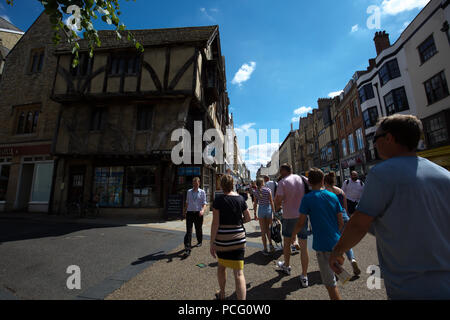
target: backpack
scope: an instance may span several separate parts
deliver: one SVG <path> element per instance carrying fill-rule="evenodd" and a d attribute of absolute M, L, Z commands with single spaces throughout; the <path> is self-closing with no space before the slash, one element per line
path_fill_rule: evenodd
<path fill-rule="evenodd" d="M 346 183 L 347 187 L 349 185 L 349 181 L 347 178 Z M 362 181 L 360 179 L 360 185 L 363 186 L 364 186 Z"/>
<path fill-rule="evenodd" d="M 309 184 L 306 178 L 307 177 L 301 176 L 302 182 L 303 180 L 304 188 L 304 193 L 305 195 L 309 193 L 310 191 L 311 193 L 311 189 Z"/>
<path fill-rule="evenodd" d="M 271 238 L 275 243 L 280 244 L 282 243 L 281 229 L 281 225 L 279 221 L 275 219 L 274 219 L 270 228 L 271 236 Z"/>

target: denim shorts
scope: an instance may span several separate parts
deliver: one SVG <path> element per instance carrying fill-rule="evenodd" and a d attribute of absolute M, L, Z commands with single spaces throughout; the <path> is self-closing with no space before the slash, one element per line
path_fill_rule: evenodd
<path fill-rule="evenodd" d="M 272 219 L 272 209 L 270 205 L 259 205 L 258 212 L 258 218 L 261 219 Z"/>
<path fill-rule="evenodd" d="M 283 237 L 290 238 L 292 237 L 292 233 L 298 221 L 298 218 L 292 219 L 284 219 L 283 217 L 282 222 L 282 233 Z M 298 238 L 302 240 L 306 240 L 308 237 L 308 217 L 302 230 L 297 234 Z"/>

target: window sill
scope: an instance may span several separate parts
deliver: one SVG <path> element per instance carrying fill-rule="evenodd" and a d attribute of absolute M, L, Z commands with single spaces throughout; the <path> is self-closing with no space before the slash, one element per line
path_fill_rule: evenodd
<path fill-rule="evenodd" d="M 431 102 L 433 103 L 428 103 L 427 107 L 429 107 L 445 99 L 450 96 L 450 94 L 447 94 L 447 95 L 438 100 Z"/>
<path fill-rule="evenodd" d="M 420 62 L 419 67 L 421 67 L 429 61 L 439 53 L 439 51 L 435 51 L 437 52 L 427 60 L 422 62 L 421 60 L 421 64 Z"/>

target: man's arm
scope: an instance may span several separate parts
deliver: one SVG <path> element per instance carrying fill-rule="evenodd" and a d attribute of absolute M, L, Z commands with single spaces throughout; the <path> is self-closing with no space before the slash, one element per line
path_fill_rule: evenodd
<path fill-rule="evenodd" d="M 331 255 L 330 260 L 330 265 L 333 270 L 338 273 L 341 272 L 333 265 L 336 263 L 343 264 L 344 258 L 343 256 L 345 252 L 354 247 L 361 241 L 368 232 L 374 218 L 357 210 L 352 216 L 348 222 L 342 235 L 339 241 L 334 248 Z"/>
<path fill-rule="evenodd" d="M 207 204 L 206 199 L 206 194 L 204 191 L 202 194 L 202 202 L 203 200 L 202 208 L 199 214 L 201 215 L 199 216 L 203 216 L 204 215 L 204 211 L 206 207 Z"/>
<path fill-rule="evenodd" d="M 281 210 L 281 206 L 283 199 L 284 201 L 283 196 L 278 193 L 277 194 L 275 198 L 275 211 L 278 212 Z"/>

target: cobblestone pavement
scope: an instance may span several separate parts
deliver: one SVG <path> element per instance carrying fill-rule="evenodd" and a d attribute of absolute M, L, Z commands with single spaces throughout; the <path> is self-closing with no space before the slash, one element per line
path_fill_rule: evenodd
<path fill-rule="evenodd" d="M 209 253 L 209 242 L 205 239 L 203 247 L 193 249 L 191 256 L 183 258 L 183 244 L 167 254 L 159 254 L 151 255 L 144 258 L 157 261 L 106 298 L 110 300 L 148 300 L 155 300 L 159 299 L 170 300 L 212 300 L 218 287 L 216 274 L 217 270 L 217 262 Z M 282 255 L 281 249 L 269 257 L 262 255 L 258 222 L 253 221 L 246 225 L 248 240 L 244 270 L 247 286 L 247 299 L 252 300 L 321 300 L 328 299 L 327 291 L 322 284 L 316 257 L 313 249 L 309 250 L 310 262 L 308 272 L 310 287 L 305 289 L 301 289 L 299 277 L 301 271 L 300 254 L 296 254 L 291 258 L 292 271 L 291 276 L 285 276 L 276 270 L 275 263 Z M 386 294 L 382 278 L 380 290 L 368 290 L 367 281 L 370 275 L 366 271 L 370 265 L 379 265 L 376 252 L 375 238 L 368 234 L 354 250 L 362 272 L 361 276 L 349 282 L 343 286 L 339 283 L 339 289 L 343 299 L 352 300 L 386 300 Z M 185 222 L 178 221 L 161 224 L 151 224 L 145 225 L 150 228 L 185 232 Z M 228 298 L 235 299 L 233 272 L 229 270 L 226 292 Z M 212 217 L 210 213 L 205 219 L 203 228 L 205 236 L 209 236 Z M 344 268 L 350 272 L 352 268 L 347 260 Z M 199 264 L 203 264 L 207 266 L 200 269 Z M 311 239 L 308 245 L 311 249 Z"/>

